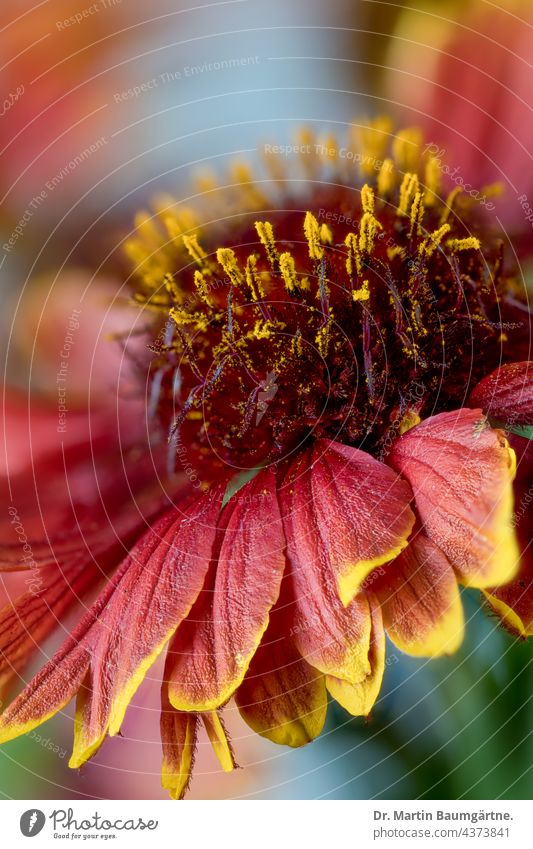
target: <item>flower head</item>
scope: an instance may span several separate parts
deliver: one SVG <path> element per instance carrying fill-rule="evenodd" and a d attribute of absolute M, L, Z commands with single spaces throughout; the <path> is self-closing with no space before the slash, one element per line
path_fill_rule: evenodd
<path fill-rule="evenodd" d="M 153 317 L 151 346 L 154 356 L 147 382 L 149 430 L 167 435 L 166 467 L 174 486 L 172 506 L 147 496 L 149 476 L 133 452 L 137 494 L 151 509 L 148 531 L 118 505 L 121 489 L 114 480 L 107 494 L 127 537 L 139 537 L 101 595 L 62 648 L 3 714 L 0 733 L 5 740 L 34 727 L 77 695 L 73 767 L 94 755 L 107 734 L 117 734 L 130 699 L 157 656 L 168 646 L 162 692 L 163 784 L 177 798 L 188 784 L 199 721 L 203 722 L 224 770 L 235 764 L 220 712 L 232 696 L 249 727 L 277 743 L 300 747 L 320 734 L 325 718 L 328 692 L 353 715 L 368 715 L 378 695 L 385 666 L 385 632 L 403 652 L 430 657 L 455 652 L 463 637 L 463 614 L 458 584 L 482 588 L 506 624 L 523 635 L 531 631 L 531 573 L 512 511 L 516 456 L 502 428 L 533 420 L 532 368 L 523 355 L 529 332 L 517 284 L 504 268 L 501 248 L 472 204 L 464 203 L 456 190 L 443 196 L 436 161 L 422 154 L 416 130 L 392 135 L 384 122 L 366 128 L 357 153 L 365 176 L 355 187 L 340 148 L 301 142 L 306 193 L 296 192 L 275 159 L 268 162 L 283 200 L 272 213 L 275 195 L 240 168 L 223 207 L 217 186 L 205 186 L 215 223 L 202 225 L 196 212 L 164 199 L 153 216 L 142 214 L 127 248 L 135 263 L 134 299 Z M 93 541 L 108 569 L 117 562 L 111 533 L 100 527 Z M 85 563 L 77 537 L 60 555 L 62 564 Z M 312 152 L 328 151 L 323 175 L 307 157 Z M 519 452 L 519 469 L 530 468 L 529 453 Z M 12 657 L 21 665 L 28 653 Z"/>
<path fill-rule="evenodd" d="M 482 253 L 479 237 L 471 234 L 472 209 L 468 215 L 457 190 L 440 201 L 440 178 L 432 157 L 418 159 L 418 134 L 412 130 L 395 137 L 396 157 L 382 160 L 364 149 L 363 156 L 374 163 L 373 179 L 361 186 L 321 186 L 313 209 L 299 210 L 300 198 L 291 197 L 266 220 L 253 208 L 220 233 L 196 227 L 192 211 L 159 210 L 164 229 L 158 234 L 153 219 L 139 219 L 139 235 L 128 243 L 129 253 L 138 261 L 139 287 L 136 297 L 170 321 L 156 342 L 152 385 L 156 406 L 167 427 L 212 468 L 215 463 L 240 469 L 288 458 L 309 439 L 329 438 L 379 455 L 399 417 L 402 429 L 419 417 L 463 405 L 470 387 L 498 366 L 508 346 L 501 319 L 514 284 L 503 275 L 499 245 L 487 246 Z M 268 200 L 250 183 L 247 189 L 250 200 L 267 208 Z M 401 170 L 413 161 L 419 165 L 421 174 Z M 376 129 L 373 144 L 378 145 L 380 132 Z"/>

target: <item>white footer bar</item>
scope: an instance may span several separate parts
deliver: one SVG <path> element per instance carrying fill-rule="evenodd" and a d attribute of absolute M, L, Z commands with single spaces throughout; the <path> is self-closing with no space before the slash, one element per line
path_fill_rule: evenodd
<path fill-rule="evenodd" d="M 201 846 L 235 849 L 285 849 L 289 847 L 358 849 L 396 847 L 437 847 L 459 849 L 475 847 L 526 849 L 533 847 L 533 827 L 531 823 L 531 803 L 524 801 L 243 801 L 41 801 L 2 801 L 2 846 L 56 846 L 64 844 L 162 847 Z"/>

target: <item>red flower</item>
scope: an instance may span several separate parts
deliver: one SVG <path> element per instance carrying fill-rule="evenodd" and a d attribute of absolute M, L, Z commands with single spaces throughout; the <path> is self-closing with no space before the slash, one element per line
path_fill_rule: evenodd
<path fill-rule="evenodd" d="M 414 137 L 405 133 L 392 140 L 394 159 L 387 156 L 388 135 L 378 128 L 365 131 L 360 159 L 376 176 L 377 193 L 368 185 L 354 191 L 339 158 L 311 197 L 317 214 L 299 212 L 300 200 L 288 194 L 272 225 L 255 211 L 273 203 L 239 172 L 240 215 L 225 210 L 230 223 L 203 237 L 191 212 L 168 205 L 138 219 L 139 235 L 128 247 L 138 265 L 135 298 L 154 318 L 153 366 L 148 377 L 149 432 L 169 432 L 168 471 L 179 472 L 172 505 L 147 494 L 153 470 L 148 447 L 140 451 L 134 416 L 129 416 L 125 446 L 105 422 L 88 444 L 81 440 L 65 458 L 69 491 L 61 495 L 65 469 L 55 453 L 44 461 L 46 509 L 32 511 L 27 474 L 11 482 L 11 497 L 32 534 L 32 555 L 49 578 L 40 600 L 22 599 L 14 616 L 5 612 L 4 669 L 21 668 L 32 652 L 28 632 L 43 636 L 56 605 L 65 605 L 65 585 L 110 571 L 129 547 L 105 588 L 66 642 L 2 715 L 0 733 L 5 740 L 32 729 L 77 696 L 73 766 L 79 766 L 96 752 L 106 735 L 118 733 L 129 701 L 156 657 L 168 646 L 162 693 L 163 784 L 175 798 L 182 795 L 189 780 L 198 722 L 202 720 L 225 770 L 235 763 L 219 711 L 233 695 L 245 720 L 255 731 L 276 742 L 298 747 L 319 735 L 325 719 L 328 692 L 353 715 L 368 715 L 379 692 L 385 664 L 385 632 L 403 652 L 431 657 L 453 652 L 461 644 L 464 624 L 458 584 L 482 588 L 507 625 L 523 634 L 531 632 L 531 572 L 527 526 L 512 513 L 516 455 L 501 428 L 532 423 L 532 364 L 520 360 L 529 338 L 528 316 L 516 283 L 503 269 L 501 250 L 481 243 L 484 227 L 454 191 L 444 202 L 433 160 L 419 159 Z M 531 471 L 529 451 L 519 456 L 519 493 Z M 18 548 L 4 547 L 4 568 L 20 568 Z M 426 179 L 401 167 L 415 159 Z M 308 177 L 315 178 L 313 159 L 304 159 Z M 277 181 L 285 177 L 271 160 Z"/>
<path fill-rule="evenodd" d="M 415 123 L 423 127 L 432 149 L 457 185 L 461 185 L 482 204 L 486 204 L 511 228 L 529 232 L 532 219 L 531 147 L 533 142 L 532 99 L 530 83 L 530 59 L 533 43 L 530 3 L 525 0 L 512 0 L 505 4 L 486 3 L 481 0 L 472 0 L 466 4 L 431 3 L 424 8 L 406 8 L 401 10 L 394 38 L 390 42 L 386 60 L 385 95 L 391 102 L 410 112 Z M 496 182 L 505 188 L 504 194 L 494 197 L 485 187 Z"/>

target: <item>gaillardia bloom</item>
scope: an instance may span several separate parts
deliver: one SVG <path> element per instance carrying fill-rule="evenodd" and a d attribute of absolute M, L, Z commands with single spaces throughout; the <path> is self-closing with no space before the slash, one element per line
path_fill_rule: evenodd
<path fill-rule="evenodd" d="M 392 134 L 384 121 L 359 130 L 358 147 L 337 148 L 333 140 L 318 145 L 308 134 L 299 140 L 301 176 L 285 173 L 273 147 L 266 159 L 271 175 L 255 182 L 242 166 L 228 188 L 204 180 L 197 211 L 161 199 L 154 214 L 141 214 L 127 248 L 135 263 L 134 299 L 150 317 L 153 359 L 145 381 L 151 448 L 138 448 L 144 417 L 129 414 L 126 443 L 106 431 L 106 418 L 92 432 L 92 445 L 82 435 L 66 455 L 45 457 L 46 491 L 56 506 L 51 516 L 31 508 L 27 494 L 30 472 L 11 482 L 11 496 L 31 544 L 33 564 L 46 574 L 42 590 L 25 596 L 2 615 L 3 677 L 21 670 L 60 612 L 105 574 L 113 574 L 74 632 L 1 716 L 0 735 L 5 741 L 32 729 L 77 697 L 72 766 L 79 766 L 95 753 L 107 734 L 117 734 L 131 698 L 158 655 L 167 648 L 162 697 L 163 784 L 174 798 L 182 796 L 188 784 L 199 721 L 203 722 L 224 769 L 232 769 L 233 759 L 220 711 L 232 696 L 249 727 L 276 743 L 299 747 L 319 735 L 325 721 L 328 693 L 353 715 L 368 715 L 378 695 L 385 666 L 385 633 L 401 651 L 428 658 L 454 652 L 462 641 L 464 624 L 459 585 L 481 588 L 506 627 L 523 636 L 532 632 L 531 514 L 526 508 L 532 461 L 527 427 L 533 423 L 533 390 L 529 314 L 517 281 L 506 269 L 501 246 L 475 206 L 456 190 L 443 195 L 437 163 L 420 152 L 415 131 Z M 20 555 L 7 522 L 3 568 L 21 568 Z M 168 485 L 151 490 L 154 456 L 159 473 L 162 444 Z M 514 478 L 524 510 L 514 509 Z M 69 485 L 61 501 L 65 467 Z"/>

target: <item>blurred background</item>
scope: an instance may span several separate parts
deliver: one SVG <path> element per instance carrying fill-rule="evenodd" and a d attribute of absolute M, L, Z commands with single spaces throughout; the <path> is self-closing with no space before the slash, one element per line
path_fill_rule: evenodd
<path fill-rule="evenodd" d="M 5 382 L 38 397 L 50 393 L 58 340 L 70 311 L 82 305 L 86 315 L 77 349 L 98 353 L 74 362 L 78 391 L 70 403 L 83 405 L 90 367 L 93 386 L 111 387 L 120 360 L 108 349 L 108 334 L 128 325 L 129 317 L 119 303 L 122 284 L 117 256 L 137 209 L 162 190 L 183 198 L 191 195 L 191 174 L 206 167 L 221 175 L 237 157 L 259 167 L 262 144 L 288 142 L 297 126 L 305 123 L 321 134 L 348 132 L 351 122 L 387 113 L 403 126 L 419 125 L 456 173 L 477 187 L 500 182 L 505 190 L 497 196 L 495 216 L 517 250 L 519 268 L 528 278 L 532 243 L 528 206 L 533 207 L 533 74 L 533 13 L 531 0 L 409 0 L 405 3 L 380 0 L 228 0 L 207 3 L 191 0 L 40 0 L 19 0 L 0 11 L 1 92 L 0 205 L 1 345 Z M 230 707 L 229 725 L 242 771 L 222 776 L 206 741 L 201 741 L 191 798 L 530 798 L 533 787 L 532 695 L 532 651 L 506 634 L 480 609 L 476 594 L 464 592 L 468 624 L 466 643 L 456 657 L 429 662 L 409 659 L 390 646 L 384 689 L 369 721 L 353 719 L 332 704 L 323 736 L 303 751 L 283 750 L 251 734 Z M 154 669 L 128 714 L 122 738 L 112 739 L 80 773 L 67 769 L 73 723 L 67 710 L 33 734 L 0 748 L 0 793 L 7 798 L 166 798 L 159 789 L 158 670 Z"/>

